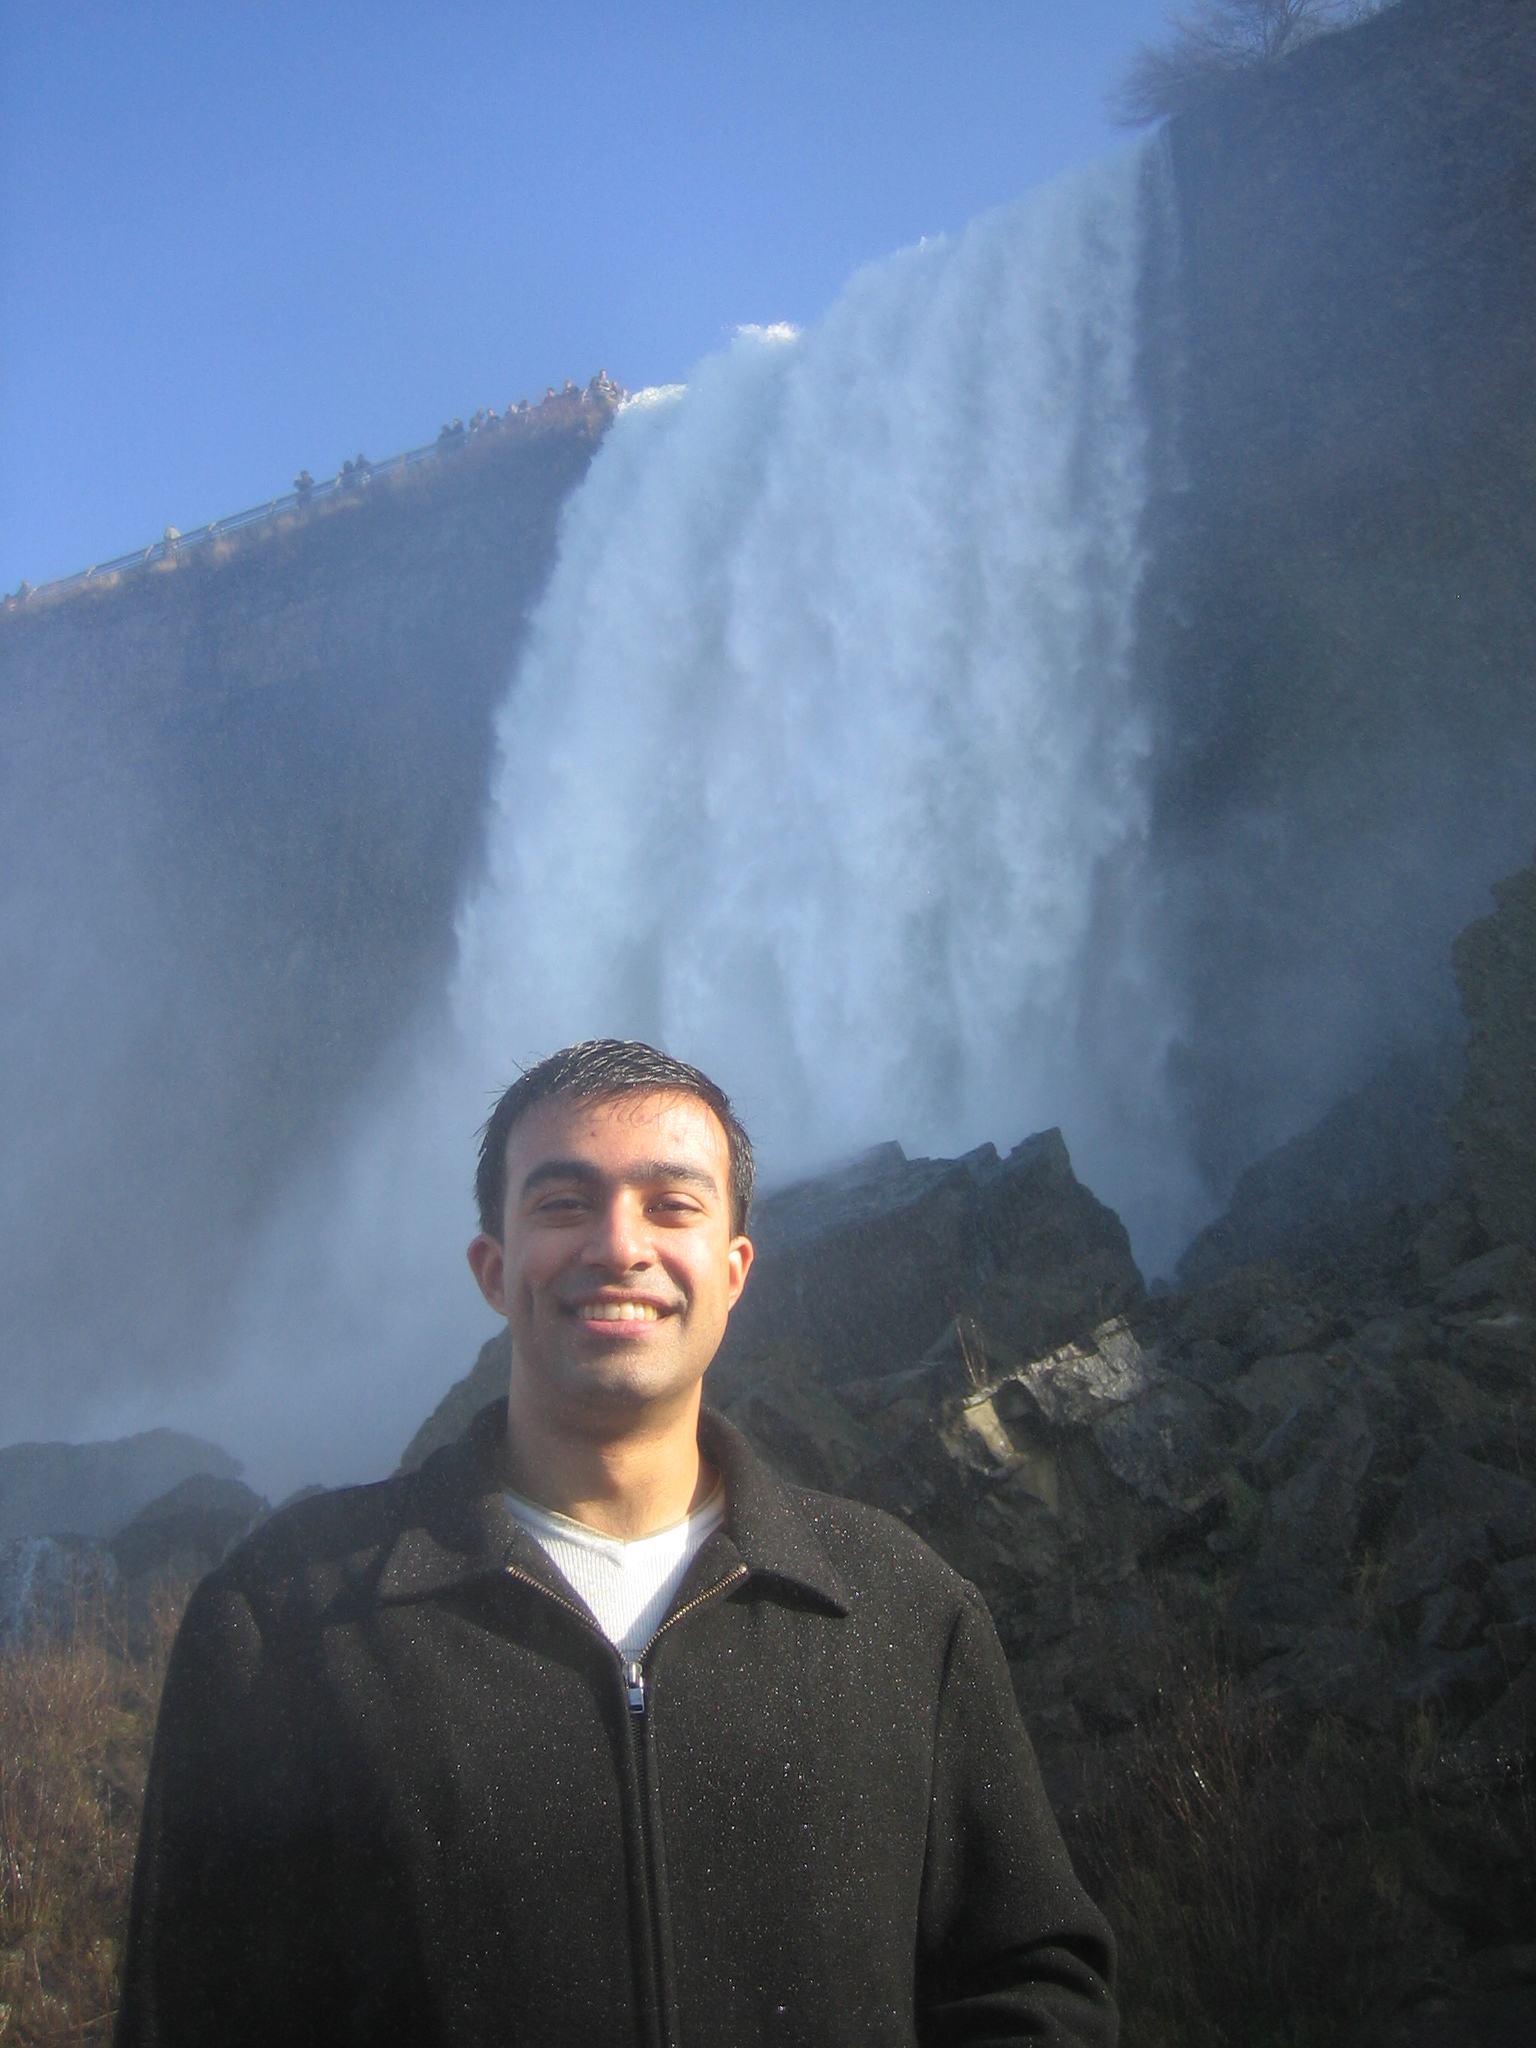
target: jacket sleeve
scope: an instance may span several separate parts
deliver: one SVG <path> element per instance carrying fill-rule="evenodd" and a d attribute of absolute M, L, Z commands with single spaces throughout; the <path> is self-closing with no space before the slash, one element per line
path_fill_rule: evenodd
<path fill-rule="evenodd" d="M 319 1937 L 315 1899 L 316 1843 L 303 1841 L 302 1752 L 250 1606 L 240 1593 L 210 1578 L 194 1594 L 173 1647 L 152 1750 L 131 1899 L 115 2048 L 162 2048 L 308 2040 L 325 2019 L 316 2010 L 315 1945 Z"/>
<path fill-rule="evenodd" d="M 1112 2048 L 1119 2030 L 1114 1999 L 1115 1950 L 1110 1927 L 1079 1886 L 1047 1800 L 995 1629 L 979 1595 L 969 1585 L 949 1647 L 939 1707 L 932 1796 L 920 1912 L 917 1994 L 920 2039 L 926 2048 L 1020 2042 L 1079 2043 Z"/>

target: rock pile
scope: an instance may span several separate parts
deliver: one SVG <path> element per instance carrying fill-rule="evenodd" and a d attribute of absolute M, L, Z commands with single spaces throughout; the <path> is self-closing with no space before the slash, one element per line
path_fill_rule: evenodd
<path fill-rule="evenodd" d="M 1028 1231 L 983 1256 L 947 1298 L 948 1320 L 919 1357 L 887 1335 L 886 1369 L 842 1371 L 811 1323 L 767 1306 L 763 1334 L 729 1361 L 714 1394 L 769 1458 L 795 1479 L 865 1499 L 899 1516 L 980 1586 L 993 1610 L 1059 1808 L 1090 1815 L 1202 1671 L 1218 1671 L 1224 1744 L 1265 1714 L 1290 1744 L 1297 1806 L 1317 1807 L 1316 1753 L 1349 1752 L 1318 1815 L 1339 1866 L 1364 1871 L 1377 2013 L 1362 2038 L 1421 2044 L 1529 2037 L 1536 2014 L 1536 1218 L 1527 1192 L 1536 1145 L 1535 874 L 1500 887 L 1498 915 L 1467 933 L 1456 954 L 1474 1026 L 1466 1093 L 1452 1125 L 1463 1175 L 1438 1202 L 1400 1205 L 1365 1236 L 1342 1230 L 1334 1256 L 1256 1262 L 1223 1270 L 1258 1210 L 1252 1199 L 1204 1241 L 1211 1280 L 1148 1299 L 1113 1260 L 1113 1235 L 1093 1220 L 1054 1134 L 1022 1146 L 1012 1159 L 1054 1162 Z M 808 1228 L 794 1243 L 793 1296 L 835 1260 Z M 1070 1296 L 1081 1319 L 1066 1340 L 1041 1346 L 1020 1299 L 1071 1323 Z M 920 1162 L 926 1190 L 961 1192 L 964 1163 Z M 1008 1246 L 1029 1243 L 1056 1252 L 1014 1279 Z M 848 1251 L 852 1224 L 831 1190 L 824 1204 Z M 1286 1160 L 1249 1181 L 1279 1187 L 1295 1172 Z M 1325 1157 L 1337 1134 L 1328 1133 L 1299 1154 Z M 805 1191 L 795 1207 L 814 1221 L 818 1198 Z"/>

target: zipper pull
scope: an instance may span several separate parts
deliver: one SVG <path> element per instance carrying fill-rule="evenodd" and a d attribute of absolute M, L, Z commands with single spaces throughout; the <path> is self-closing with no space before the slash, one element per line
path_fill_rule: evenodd
<path fill-rule="evenodd" d="M 643 1715 L 645 1711 L 645 1683 L 642 1665 L 637 1661 L 626 1661 L 623 1668 L 628 1707 L 632 1714 Z"/>

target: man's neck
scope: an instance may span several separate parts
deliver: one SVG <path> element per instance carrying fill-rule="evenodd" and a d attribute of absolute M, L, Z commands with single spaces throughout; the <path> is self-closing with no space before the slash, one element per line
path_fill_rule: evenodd
<path fill-rule="evenodd" d="M 631 1540 L 675 1525 L 705 1502 L 719 1479 L 699 1453 L 697 1436 L 699 1389 L 674 1410 L 645 1416 L 624 1429 L 595 1428 L 590 1417 L 575 1421 L 547 1414 L 514 1372 L 509 1398 L 502 1476 L 510 1489 L 529 1501 L 619 1540 Z"/>

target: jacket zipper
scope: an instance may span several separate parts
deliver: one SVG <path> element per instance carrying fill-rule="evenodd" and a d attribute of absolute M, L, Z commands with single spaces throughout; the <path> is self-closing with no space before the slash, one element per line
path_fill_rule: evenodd
<path fill-rule="evenodd" d="M 746 1566 L 738 1566 L 724 1578 L 698 1595 L 663 1621 L 650 1639 L 644 1654 L 648 1656 L 658 1638 L 677 1622 L 749 1575 Z M 642 1661 L 625 1659 L 623 1666 L 627 1703 L 631 1712 L 642 1716 L 646 1710 L 645 1675 Z"/>
<path fill-rule="evenodd" d="M 678 2036 L 675 1989 L 670 1950 L 670 1903 L 667 1893 L 664 1837 L 654 1763 L 653 1724 L 648 1722 L 644 1664 L 639 1660 L 624 1660 L 624 1674 L 632 1755 L 637 1777 L 647 1869 L 647 1887 L 651 1911 L 652 1969 L 657 2001 L 657 2031 L 661 2048 L 675 2048 Z M 643 1655 L 649 1656 L 660 1636 L 677 1622 L 748 1577 L 747 1567 L 743 1564 L 670 1615 L 653 1634 Z"/>
<path fill-rule="evenodd" d="M 633 1714 L 642 1715 L 646 1712 L 645 1674 L 641 1660 L 625 1660 L 608 1638 L 595 1628 L 588 1612 L 512 1564 L 503 1568 L 507 1576 L 535 1590 L 572 1615 L 591 1634 L 595 1634 L 619 1659 L 628 1708 Z M 733 1571 L 665 1619 L 654 1633 L 646 1647 L 646 1656 L 661 1635 L 679 1621 L 749 1575 L 746 1565 L 738 1565 Z"/>
<path fill-rule="evenodd" d="M 658 1853 L 659 1816 L 652 1816 L 651 1799 L 654 1789 L 645 1751 L 646 1682 L 642 1660 L 626 1660 L 583 1609 L 515 1566 L 506 1565 L 507 1575 L 539 1592 L 574 1616 L 590 1634 L 595 1634 L 617 1655 L 632 1739 L 626 1744 L 635 1778 L 645 1866 L 643 1874 L 648 1895 L 651 1942 L 651 1979 L 657 2008 L 653 2015 L 657 2038 L 667 2048 L 676 2039 L 672 1989 L 663 1934 L 667 1903 L 660 1897 L 662 1868 Z M 651 1637 L 644 1654 L 648 1656 L 661 1635 L 680 1620 L 749 1576 L 746 1565 L 741 1565 L 667 1617 Z"/>

